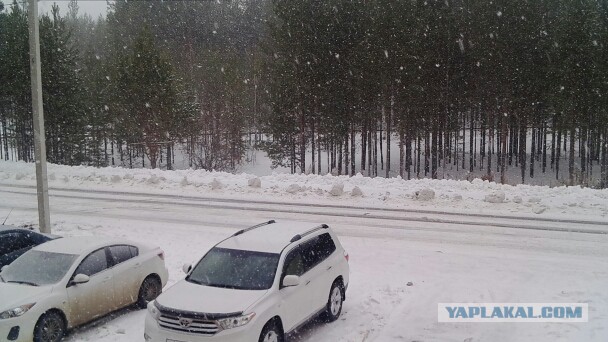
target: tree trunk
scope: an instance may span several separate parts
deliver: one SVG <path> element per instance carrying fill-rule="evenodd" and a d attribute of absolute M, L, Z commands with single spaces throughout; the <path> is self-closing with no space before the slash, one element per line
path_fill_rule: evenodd
<path fill-rule="evenodd" d="M 386 178 L 390 178 L 391 158 L 391 142 L 392 126 L 392 122 L 394 115 L 394 96 L 391 96 L 391 105 L 390 110 L 388 113 L 388 117 L 386 121 L 387 127 L 386 136 L 387 140 L 386 145 L 387 152 L 386 153 Z"/>
<path fill-rule="evenodd" d="M 526 154 L 527 150 L 526 147 L 527 125 L 526 118 L 523 118 L 520 124 L 519 130 L 518 147 L 518 157 L 521 170 L 521 174 L 522 184 L 526 183 L 525 182 L 526 166 L 527 158 Z"/>
<path fill-rule="evenodd" d="M 569 161 L 569 182 L 571 186 L 574 185 L 575 179 L 575 149 L 574 151 L 575 143 L 575 135 L 576 129 L 573 125 L 570 131 Z"/>
<path fill-rule="evenodd" d="M 400 159 L 399 168 L 399 174 L 402 179 L 404 176 L 404 134 L 403 129 L 400 125 L 399 130 L 399 157 L 400 155 L 399 161 Z"/>
<path fill-rule="evenodd" d="M 559 180 L 559 171 L 561 152 L 561 142 L 562 134 L 561 130 L 557 132 L 556 151 L 555 162 L 556 180 Z"/>
<path fill-rule="evenodd" d="M 535 128 L 533 126 L 532 131 L 531 149 L 530 164 L 530 178 L 534 178 L 534 168 L 535 160 L 537 149 L 537 136 Z"/>
<path fill-rule="evenodd" d="M 345 158 L 344 165 L 344 173 L 345 175 L 349 175 L 350 156 L 349 153 L 349 136 L 348 131 L 346 135 L 345 133 L 344 142 L 344 160 Z"/>
<path fill-rule="evenodd" d="M 316 141 L 315 136 L 315 119 L 311 120 L 311 159 L 312 165 L 311 170 L 312 174 L 316 174 L 315 169 L 316 165 L 315 154 Z"/>
<path fill-rule="evenodd" d="M 351 137 L 351 144 L 350 149 L 351 147 L 351 176 L 355 176 L 356 170 L 356 163 L 355 159 L 356 155 L 356 134 L 354 126 L 355 125 L 351 123 L 350 131 Z"/>
<path fill-rule="evenodd" d="M 364 124 L 361 131 L 361 140 L 362 138 L 361 145 L 361 170 L 363 174 L 366 169 L 366 165 L 367 161 L 366 157 L 367 139 L 367 126 L 368 125 Z"/>
<path fill-rule="evenodd" d="M 501 120 L 502 121 L 501 138 L 500 137 L 501 143 L 501 160 L 500 164 L 501 170 L 501 184 L 505 184 L 506 182 L 506 166 L 507 144 L 507 118 L 503 116 Z"/>

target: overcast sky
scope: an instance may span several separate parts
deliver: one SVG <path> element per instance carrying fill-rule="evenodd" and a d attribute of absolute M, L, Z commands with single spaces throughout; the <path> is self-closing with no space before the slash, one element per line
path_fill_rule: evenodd
<path fill-rule="evenodd" d="M 97 18 L 100 14 L 101 15 L 105 16 L 107 12 L 107 0 L 78 0 L 79 10 L 80 13 L 86 13 L 90 14 L 93 18 Z M 43 0 L 39 2 L 39 12 L 41 13 L 50 11 L 53 3 L 57 3 L 60 8 L 60 13 L 63 14 L 67 13 L 68 8 L 69 0 L 61 0 L 51 1 Z M 13 0 L 0 0 L 5 3 L 5 7 L 13 2 Z"/>

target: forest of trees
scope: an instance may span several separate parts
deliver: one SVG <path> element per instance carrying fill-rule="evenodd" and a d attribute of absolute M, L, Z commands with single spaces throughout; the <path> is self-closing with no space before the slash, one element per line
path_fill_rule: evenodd
<path fill-rule="evenodd" d="M 170 168 L 176 148 L 184 149 L 193 168 L 233 171 L 243 161 L 248 143 L 267 152 L 275 166 L 285 166 L 296 172 L 356 175 L 443 178 L 447 169 L 481 173 L 485 179 L 506 182 L 506 169 L 518 168 L 518 177 L 507 181 L 516 184 L 547 175 L 565 184 L 608 187 L 608 0 L 397 0 L 344 0 L 116 1 L 108 4 L 108 15 L 95 18 L 79 12 L 77 1 L 71 0 L 68 13 L 60 13 L 58 6 L 40 17 L 41 50 L 48 160 L 56 164 Z M 28 50 L 27 17 L 23 4 L 17 1 L 0 12 L 0 158 L 32 161 L 33 152 Z"/>

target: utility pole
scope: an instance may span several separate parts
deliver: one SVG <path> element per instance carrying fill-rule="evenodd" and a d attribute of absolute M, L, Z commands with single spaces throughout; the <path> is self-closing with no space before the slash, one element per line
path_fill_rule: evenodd
<path fill-rule="evenodd" d="M 51 233 L 49 206 L 46 156 L 45 135 L 42 90 L 41 69 L 40 53 L 39 34 L 38 5 L 38 0 L 28 0 L 29 4 L 28 10 L 30 58 L 32 101 L 34 132 L 35 159 L 36 163 L 37 194 L 38 202 L 39 224 L 40 231 L 44 233 Z"/>

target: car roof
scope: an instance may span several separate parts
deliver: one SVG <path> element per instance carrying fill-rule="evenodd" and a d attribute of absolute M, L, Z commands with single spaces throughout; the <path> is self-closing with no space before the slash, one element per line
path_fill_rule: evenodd
<path fill-rule="evenodd" d="M 32 230 L 16 227 L 17 226 L 4 225 L 0 225 L 0 232 L 16 230 L 21 231 L 30 231 Z"/>
<path fill-rule="evenodd" d="M 52 239 L 56 239 L 62 237 L 55 235 L 42 233 L 38 231 L 32 229 L 13 226 L 7 225 L 0 225 L 0 233 L 11 232 L 21 232 L 30 234 L 34 234 L 47 237 L 47 238 Z"/>
<path fill-rule="evenodd" d="M 259 227 L 244 232 L 235 236 L 230 237 L 220 243 L 215 247 L 271 253 L 280 253 L 285 247 L 289 245 L 294 237 L 316 228 L 327 227 L 326 225 L 318 224 L 312 224 L 308 222 L 304 222 L 277 220 L 273 222 L 275 223 L 264 224 Z M 311 237 L 317 235 L 317 231 L 310 234 Z M 321 231 L 327 231 L 324 229 Z"/>
<path fill-rule="evenodd" d="M 130 241 L 96 236 L 81 236 L 79 237 L 66 237 L 50 241 L 35 247 L 32 249 L 34 250 L 59 253 L 79 255 L 85 253 L 110 245 L 133 245 L 141 248 L 141 246 Z"/>

